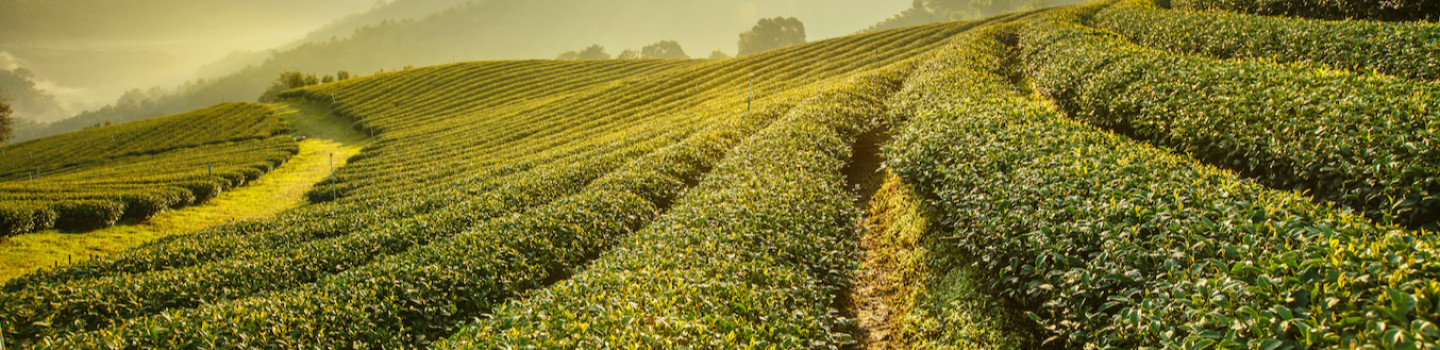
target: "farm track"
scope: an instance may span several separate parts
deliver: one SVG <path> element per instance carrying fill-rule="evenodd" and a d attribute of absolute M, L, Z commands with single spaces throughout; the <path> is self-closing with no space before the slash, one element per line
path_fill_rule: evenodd
<path fill-rule="evenodd" d="M 890 279 L 889 272 L 870 266 L 869 262 L 884 258 L 887 253 L 872 249 L 872 234 L 876 212 L 868 207 L 884 183 L 886 173 L 882 171 L 885 160 L 880 148 L 892 137 L 890 128 L 883 124 L 859 136 L 852 148 L 852 160 L 843 171 L 847 185 L 856 195 L 855 208 L 864 215 L 856 234 L 862 238 L 857 248 L 864 259 L 864 263 L 852 278 L 851 285 L 841 290 L 835 301 L 835 308 L 845 317 L 856 321 L 846 330 L 858 341 L 846 349 L 882 349 L 890 332 L 885 321 L 888 307 L 883 290 L 885 281 Z"/>
<path fill-rule="evenodd" d="M 302 102 L 285 102 L 276 105 L 295 133 L 307 137 L 299 143 L 300 153 L 270 173 L 244 186 L 226 192 L 204 204 L 169 210 L 142 222 L 126 221 L 111 227 L 82 233 L 73 233 L 51 230 L 21 235 L 0 240 L 0 283 L 41 268 L 64 265 L 118 252 L 167 236 L 191 232 L 226 222 L 268 217 L 284 211 L 306 205 L 304 193 L 329 174 L 330 155 L 334 155 L 336 168 L 341 167 L 368 142 L 364 136 L 352 130 L 344 120 L 334 116 L 323 106 Z"/>

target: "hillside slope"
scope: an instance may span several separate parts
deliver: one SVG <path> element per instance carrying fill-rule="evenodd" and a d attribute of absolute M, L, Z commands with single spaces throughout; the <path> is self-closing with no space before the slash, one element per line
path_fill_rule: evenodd
<path fill-rule="evenodd" d="M 205 202 L 225 190 L 254 180 L 297 153 L 295 141 L 286 134 L 289 129 L 272 108 L 263 105 L 235 103 L 222 105 L 178 115 L 125 124 L 102 127 L 1 147 L 6 161 L 0 164 L 0 207 L 0 233 L 6 236 L 54 227 L 65 230 L 81 231 L 110 226 L 122 218 L 143 220 L 170 208 Z"/>
<path fill-rule="evenodd" d="M 124 219 L 115 226 L 84 232 L 67 232 L 48 230 L 13 236 L 0 240 L 0 281 L 8 280 L 33 271 L 119 252 L 172 235 L 187 233 L 229 222 L 269 218 L 279 213 L 309 204 L 305 195 L 313 186 L 330 174 L 333 167 L 344 165 L 347 158 L 361 150 L 367 137 L 351 129 L 348 122 L 330 115 L 325 107 L 299 103 L 288 103 L 277 106 L 278 115 L 289 124 L 292 133 L 304 137 L 296 143 L 297 153 L 265 175 L 238 188 L 231 188 L 204 202 L 166 210 L 142 221 Z"/>
<path fill-rule="evenodd" d="M 284 92 L 282 98 L 325 104 L 376 140 L 306 195 L 313 204 L 261 220 L 225 224 L 92 260 L 7 281 L 0 296 L 0 329 L 7 344 L 44 349 L 97 348 L 775 348 L 970 349 L 1247 348 L 1276 349 L 1429 348 L 1440 342 L 1440 239 L 1434 232 L 1440 158 L 1440 87 L 1425 78 L 1428 67 L 1394 55 L 1428 48 L 1421 40 L 1339 41 L 1313 26 L 1405 36 L 1426 35 L 1427 24 L 1313 21 L 1162 9 L 1149 0 L 1114 1 L 859 34 L 722 60 L 502 61 L 457 63 L 397 71 Z M 1256 23 L 1254 53 L 1212 54 L 1206 27 Z M 1338 53 L 1346 42 L 1373 48 L 1329 56 L 1307 54 L 1321 44 Z M 1193 28 L 1195 38 L 1155 39 L 1174 26 Z M 1371 71 L 1335 69 L 1355 60 L 1384 63 Z"/>

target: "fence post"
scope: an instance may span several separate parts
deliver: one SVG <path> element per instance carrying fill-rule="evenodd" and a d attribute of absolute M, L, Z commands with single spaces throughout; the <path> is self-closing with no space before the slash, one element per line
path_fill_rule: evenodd
<path fill-rule="evenodd" d="M 333 153 L 330 153 L 330 167 L 332 182 L 331 186 L 332 190 L 332 201 L 338 200 L 338 197 L 336 189 L 336 180 L 334 172 L 334 160 Z"/>

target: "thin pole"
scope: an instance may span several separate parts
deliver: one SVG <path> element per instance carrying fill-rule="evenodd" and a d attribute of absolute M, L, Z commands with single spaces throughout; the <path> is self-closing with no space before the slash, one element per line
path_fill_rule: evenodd
<path fill-rule="evenodd" d="M 332 202 L 338 199 L 336 188 L 336 181 L 334 173 L 334 160 L 333 153 L 330 153 L 330 167 L 332 182 Z"/>

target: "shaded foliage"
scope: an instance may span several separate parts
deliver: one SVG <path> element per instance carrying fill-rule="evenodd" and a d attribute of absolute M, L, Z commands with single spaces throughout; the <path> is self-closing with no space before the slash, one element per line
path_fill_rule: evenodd
<path fill-rule="evenodd" d="M 738 55 L 748 55 L 772 49 L 806 43 L 806 35 L 803 23 L 799 20 L 792 17 L 788 18 L 776 17 L 759 20 L 752 30 L 740 34 Z"/>
<path fill-rule="evenodd" d="M 659 59 L 684 59 L 689 58 L 679 43 L 673 40 L 665 40 L 644 47 L 640 53 L 642 58 Z"/>
<path fill-rule="evenodd" d="M 610 59 L 611 55 L 607 52 L 605 50 L 603 46 L 595 44 L 578 51 L 568 51 L 558 55 L 556 59 L 561 60 L 597 60 Z"/>

